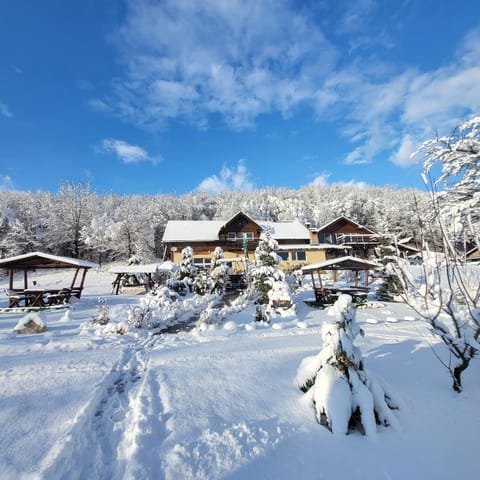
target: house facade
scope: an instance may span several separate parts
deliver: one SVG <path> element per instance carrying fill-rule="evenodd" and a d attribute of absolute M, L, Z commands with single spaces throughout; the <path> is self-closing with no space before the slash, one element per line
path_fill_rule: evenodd
<path fill-rule="evenodd" d="M 254 220 L 241 211 L 227 221 L 168 221 L 162 241 L 165 247 L 165 259 L 179 263 L 182 256 L 181 252 L 185 247 L 189 246 L 193 249 L 195 265 L 209 267 L 215 247 L 221 247 L 224 253 L 225 260 L 230 262 L 234 270 L 244 270 L 244 258 L 254 261 L 254 253 L 262 233 L 268 232 L 278 242 L 279 248 L 277 253 L 282 259 L 281 268 L 287 271 L 297 269 L 304 265 L 321 261 L 340 251 L 340 256 L 345 254 L 345 249 L 336 245 L 320 245 L 311 231 L 299 222 L 267 222 Z"/>
<path fill-rule="evenodd" d="M 373 254 L 373 249 L 379 245 L 378 234 L 370 229 L 355 222 L 343 216 L 341 216 L 331 222 L 319 228 L 313 230 L 317 237 L 318 244 L 323 245 L 332 245 L 345 248 L 349 250 L 349 254 L 359 258 L 367 258 Z"/>

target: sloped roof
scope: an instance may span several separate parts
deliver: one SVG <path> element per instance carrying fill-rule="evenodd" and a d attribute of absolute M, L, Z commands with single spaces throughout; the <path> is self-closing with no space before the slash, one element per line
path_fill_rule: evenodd
<path fill-rule="evenodd" d="M 376 263 L 361 259 L 356 257 L 350 256 L 346 256 L 338 258 L 324 261 L 312 264 L 302 267 L 302 272 L 309 272 L 319 270 L 368 270 L 375 269 L 379 267 Z"/>
<path fill-rule="evenodd" d="M 317 233 L 321 233 L 325 232 L 327 233 L 331 233 L 331 229 L 335 224 L 345 222 L 352 224 L 359 228 L 363 229 L 367 231 L 371 234 L 375 234 L 377 233 L 367 227 L 363 226 L 344 216 L 341 216 L 325 225 L 322 226 L 317 229 L 316 230 Z"/>
<path fill-rule="evenodd" d="M 133 265 L 114 265 L 109 268 L 108 273 L 120 274 L 125 273 L 131 274 L 152 273 L 160 272 L 173 271 L 177 269 L 177 265 L 170 261 L 166 261 L 161 263 L 141 264 Z"/>
<path fill-rule="evenodd" d="M 310 240 L 309 230 L 303 225 L 298 222 L 266 222 L 258 222 L 262 227 L 264 231 L 269 231 L 272 237 L 276 240 L 290 239 L 295 240 Z"/>
<path fill-rule="evenodd" d="M 20 269 L 49 268 L 97 268 L 99 264 L 83 260 L 69 257 L 57 256 L 41 252 L 33 252 L 0 260 L 0 268 L 16 268 Z"/>
<path fill-rule="evenodd" d="M 309 232 L 307 228 L 298 222 L 271 222 L 254 220 L 243 212 L 239 212 L 227 221 L 196 221 L 188 220 L 184 221 L 172 220 L 168 221 L 162 240 L 164 242 L 192 242 L 215 241 L 219 240 L 219 233 L 222 228 L 227 225 L 239 215 L 242 214 L 249 220 L 261 227 L 263 231 L 270 230 L 272 237 L 276 240 L 290 239 L 293 240 L 310 240 Z"/>
<path fill-rule="evenodd" d="M 250 222 L 254 223 L 255 224 L 259 227 L 261 227 L 261 224 L 256 220 L 255 220 L 248 215 L 241 211 L 239 211 L 229 219 L 223 223 L 222 227 L 225 227 L 239 216 L 242 216 Z"/>
<path fill-rule="evenodd" d="M 225 223 L 224 221 L 175 221 L 171 220 L 167 223 L 163 238 L 163 242 L 173 242 L 178 241 L 182 242 L 189 241 L 214 241 L 218 240 L 218 233 Z"/>

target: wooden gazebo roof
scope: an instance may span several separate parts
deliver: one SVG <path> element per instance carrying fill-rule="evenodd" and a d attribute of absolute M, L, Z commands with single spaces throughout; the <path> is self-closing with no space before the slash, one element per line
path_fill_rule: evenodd
<path fill-rule="evenodd" d="M 338 258 L 324 261 L 312 264 L 302 267 L 302 273 L 310 273 L 322 270 L 346 270 L 357 271 L 372 270 L 379 267 L 376 263 L 351 256 L 346 256 Z"/>
<path fill-rule="evenodd" d="M 86 269 L 99 267 L 96 263 L 90 262 L 84 260 L 73 258 L 53 255 L 41 252 L 33 252 L 0 260 L 0 268 L 24 270 L 27 269 L 47 269 L 70 268 L 86 268 Z"/>
<path fill-rule="evenodd" d="M 69 289 L 75 290 L 75 294 L 79 299 L 83 288 L 86 273 L 88 269 L 99 267 L 96 263 L 74 258 L 53 255 L 41 252 L 33 252 L 0 260 L 0 267 L 9 270 L 9 288 L 13 290 L 14 271 L 24 271 L 23 277 L 24 289 L 28 289 L 28 271 L 39 269 L 74 269 L 75 273 Z M 75 285 L 78 277 L 79 270 L 83 270 L 83 274 L 80 279 L 80 284 L 77 288 Z"/>

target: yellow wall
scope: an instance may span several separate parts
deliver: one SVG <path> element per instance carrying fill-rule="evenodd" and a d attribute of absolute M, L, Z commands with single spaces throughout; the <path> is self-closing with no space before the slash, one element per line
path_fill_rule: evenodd
<path fill-rule="evenodd" d="M 324 250 L 310 250 L 306 249 L 306 261 L 290 261 L 291 255 L 289 251 L 289 260 L 281 262 L 279 266 L 282 270 L 287 271 L 298 269 L 305 265 L 320 262 L 326 260 L 326 254 Z M 212 259 L 214 247 L 204 249 L 194 250 L 194 258 L 205 258 Z M 231 252 L 227 250 L 224 250 L 224 259 L 228 260 L 229 259 L 241 258 L 244 256 L 239 252 Z M 181 251 L 173 252 L 173 262 L 180 263 L 182 259 Z M 234 262 L 234 270 L 242 270 L 243 266 L 242 262 Z M 249 252 L 248 257 L 250 261 L 254 261 L 254 252 Z"/>

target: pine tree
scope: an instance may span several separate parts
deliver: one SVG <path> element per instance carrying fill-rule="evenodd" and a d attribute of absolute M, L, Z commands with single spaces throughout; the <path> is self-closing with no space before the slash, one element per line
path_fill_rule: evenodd
<path fill-rule="evenodd" d="M 177 273 L 177 279 L 183 281 L 183 283 L 187 285 L 190 291 L 192 291 L 193 285 L 197 271 L 197 270 L 194 264 L 193 250 L 189 245 L 182 250 L 182 260 L 179 269 Z"/>
<path fill-rule="evenodd" d="M 259 244 L 255 251 L 255 259 L 250 273 L 252 280 L 252 287 L 257 296 L 256 303 L 263 304 L 269 303 L 269 298 L 268 293 L 273 286 L 273 282 L 283 280 L 285 275 L 278 267 L 280 259 L 276 252 L 278 248 L 278 244 L 271 236 L 268 232 L 259 239 Z"/>
<path fill-rule="evenodd" d="M 323 348 L 318 355 L 304 358 L 299 367 L 296 379 L 298 386 L 307 395 L 314 405 L 317 421 L 335 434 L 345 434 L 356 429 L 365 434 L 376 435 L 376 424 L 397 426 L 397 421 L 391 410 L 397 408 L 392 398 L 371 374 L 365 370 L 360 350 L 353 343 L 358 334 L 363 334 L 355 320 L 355 313 L 350 295 L 341 295 L 332 308 L 335 318 L 334 322 L 326 322 L 322 327 Z"/>
<path fill-rule="evenodd" d="M 381 271 L 382 279 L 382 283 L 376 291 L 376 297 L 381 301 L 394 301 L 396 297 L 402 293 L 402 285 L 397 274 L 396 274 L 391 264 L 397 264 L 398 262 L 397 252 L 395 247 L 391 245 L 390 239 L 386 236 L 379 236 L 379 246 L 375 250 L 375 254 L 380 264 L 382 265 Z"/>

